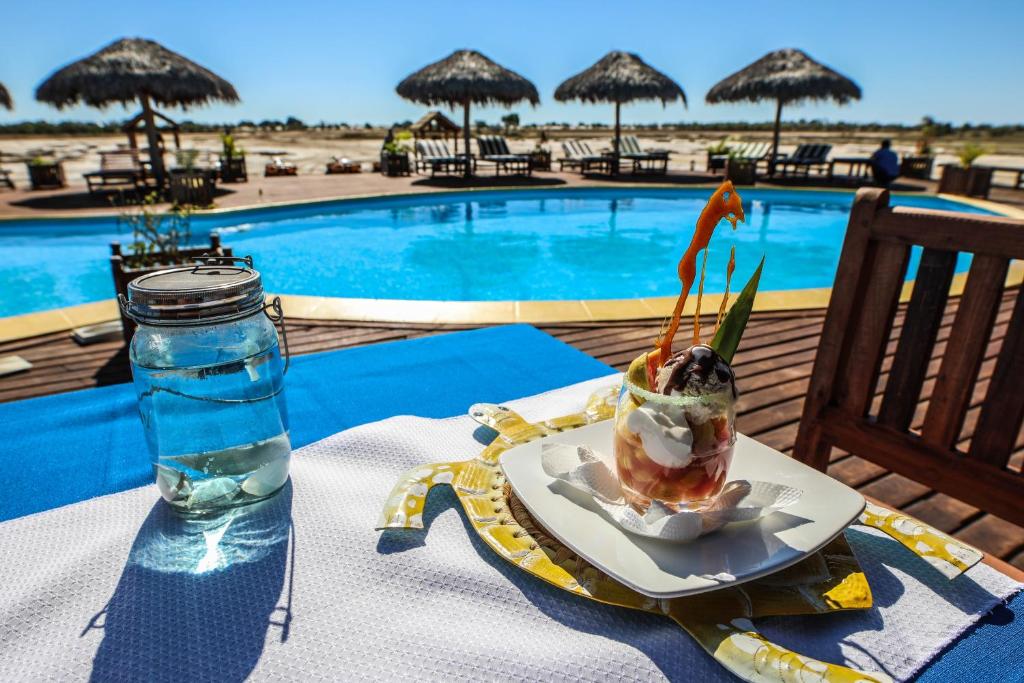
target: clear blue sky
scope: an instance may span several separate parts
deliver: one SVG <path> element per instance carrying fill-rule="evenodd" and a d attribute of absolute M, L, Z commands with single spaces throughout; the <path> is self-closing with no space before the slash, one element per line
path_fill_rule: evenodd
<path fill-rule="evenodd" d="M 619 2 L 556 0 L 505 2 L 456 2 L 447 0 L 355 2 L 177 0 L 173 3 L 75 0 L 23 1 L 5 2 L 0 29 L 0 79 L 15 97 L 15 112 L 0 112 L 0 123 L 28 119 L 120 119 L 127 113 L 119 107 L 98 111 L 82 107 L 59 112 L 32 99 L 35 87 L 54 70 L 123 36 L 150 37 L 202 64 L 235 84 L 243 103 L 171 112 L 172 116 L 212 122 L 297 116 L 307 122 L 389 123 L 418 116 L 425 108 L 400 100 L 393 88 L 405 75 L 461 47 L 475 48 L 532 80 L 541 92 L 540 107 L 516 106 L 523 122 L 568 121 L 609 121 L 611 107 L 556 103 L 551 93 L 562 80 L 587 67 L 612 48 L 637 52 L 649 63 L 677 80 L 687 93 L 690 107 L 636 104 L 623 109 L 625 122 L 768 120 L 773 114 L 770 105 L 704 105 L 703 96 L 714 83 L 777 47 L 798 47 L 860 83 L 865 97 L 849 106 L 811 105 L 789 108 L 787 118 L 821 118 L 833 120 L 917 122 L 924 114 L 955 122 L 1021 123 L 1024 119 L 1024 79 L 1021 75 L 1024 11 L 1023 0 L 867 0 L 695 2 L 691 0 Z M 472 118 L 498 119 L 503 110 L 477 111 Z"/>

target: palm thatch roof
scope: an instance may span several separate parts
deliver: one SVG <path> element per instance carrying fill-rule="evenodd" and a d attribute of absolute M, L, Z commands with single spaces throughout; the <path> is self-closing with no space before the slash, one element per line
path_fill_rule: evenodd
<path fill-rule="evenodd" d="M 0 82 L 0 106 L 9 110 L 13 110 L 13 102 L 10 96 L 9 92 L 4 85 Z"/>
<path fill-rule="evenodd" d="M 36 99 L 61 108 L 82 102 L 92 106 L 103 107 L 112 103 L 126 104 L 146 95 L 160 105 L 185 107 L 217 100 L 233 103 L 240 99 L 231 84 L 205 68 L 153 41 L 137 38 L 127 38 L 116 41 L 92 55 L 64 67 L 53 74 L 40 85 L 36 92 Z"/>
<path fill-rule="evenodd" d="M 660 100 L 663 105 L 680 98 L 685 106 L 687 101 L 683 89 L 672 79 L 647 64 L 636 54 L 619 51 L 614 51 L 607 54 L 591 67 L 563 82 L 555 91 L 555 99 L 560 101 L 579 100 L 586 102 L 612 102 L 623 103 L 638 100 Z"/>
<path fill-rule="evenodd" d="M 777 100 L 786 104 L 809 100 L 833 100 L 842 105 L 861 96 L 861 89 L 855 82 L 813 59 L 801 50 L 789 48 L 771 52 L 745 68 L 729 76 L 714 86 L 706 95 L 706 101 L 710 104 L 729 102 Z"/>
<path fill-rule="evenodd" d="M 445 59 L 431 64 L 410 75 L 398 84 L 396 91 L 401 97 L 430 106 L 463 104 L 467 101 L 476 104 L 492 104 L 511 105 L 525 100 L 535 105 L 539 103 L 538 91 L 533 84 L 522 76 L 496 63 L 477 51 L 469 50 L 458 50 Z"/>

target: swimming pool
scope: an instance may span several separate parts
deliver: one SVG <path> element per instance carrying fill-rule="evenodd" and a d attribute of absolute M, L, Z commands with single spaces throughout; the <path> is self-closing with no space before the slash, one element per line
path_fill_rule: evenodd
<path fill-rule="evenodd" d="M 351 200 L 201 215 L 192 218 L 192 237 L 201 243 L 213 229 L 240 255 L 252 254 L 269 291 L 283 294 L 431 300 L 534 300 L 635 298 L 676 294 L 675 266 L 692 233 L 694 223 L 710 192 L 707 188 L 574 188 L 546 190 L 484 191 Z M 748 189 L 741 191 L 748 221 L 733 232 L 723 223 L 712 242 L 705 291 L 722 292 L 729 246 L 736 245 L 737 281 L 744 282 L 763 252 L 767 258 L 761 290 L 825 287 L 832 285 L 853 193 Z M 2 221 L 0 232 L 0 317 L 111 298 L 114 293 L 108 262 L 110 241 L 130 242 L 114 218 Z M 981 213 L 986 211 L 933 197 L 894 196 L 893 204 Z"/>

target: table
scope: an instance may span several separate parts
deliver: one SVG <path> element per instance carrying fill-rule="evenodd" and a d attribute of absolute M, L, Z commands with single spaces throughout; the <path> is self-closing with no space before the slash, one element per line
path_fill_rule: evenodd
<path fill-rule="evenodd" d="M 463 414 L 470 403 L 481 401 L 497 402 L 607 375 L 612 369 L 530 326 L 513 325 L 297 357 L 286 380 L 294 446 L 302 446 L 346 428 L 400 414 L 440 417 Z M 134 391 L 130 385 L 118 385 L 0 405 L 0 424 L 13 425 L 0 448 L 0 464 L 4 466 L 6 495 L 0 498 L 0 521 L 149 483 L 150 467 L 136 411 Z M 927 682 L 1022 678 L 1019 648 L 1024 641 L 1024 596 L 1019 594 L 1004 608 L 995 610 L 932 662 L 917 679 Z"/>

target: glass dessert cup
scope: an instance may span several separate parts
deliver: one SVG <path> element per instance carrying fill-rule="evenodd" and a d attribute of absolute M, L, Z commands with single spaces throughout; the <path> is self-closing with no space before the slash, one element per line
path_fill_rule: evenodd
<path fill-rule="evenodd" d="M 614 453 L 619 479 L 628 502 L 636 509 L 644 512 L 655 499 L 672 510 L 699 509 L 714 499 L 723 489 L 732 460 L 735 441 L 735 400 L 730 385 L 723 386 L 718 390 L 697 395 L 665 395 L 648 391 L 624 378 L 615 413 Z"/>

